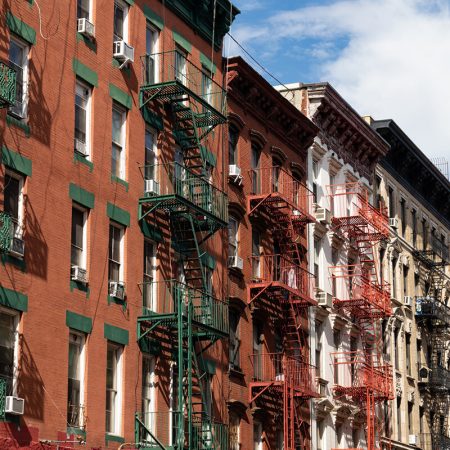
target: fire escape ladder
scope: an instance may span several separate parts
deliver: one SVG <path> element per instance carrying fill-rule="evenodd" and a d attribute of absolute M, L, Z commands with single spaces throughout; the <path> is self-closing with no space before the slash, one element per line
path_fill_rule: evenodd
<path fill-rule="evenodd" d="M 376 263 L 375 257 L 373 249 L 373 243 L 370 241 L 364 240 L 362 241 L 357 241 L 359 258 L 362 265 L 363 273 L 367 278 L 370 282 L 378 285 L 380 278 L 377 264 Z"/>

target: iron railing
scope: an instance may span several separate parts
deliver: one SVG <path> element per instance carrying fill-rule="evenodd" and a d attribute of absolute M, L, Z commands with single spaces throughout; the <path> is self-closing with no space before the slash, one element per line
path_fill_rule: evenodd
<path fill-rule="evenodd" d="M 67 408 L 67 422 L 68 426 L 76 428 L 84 428 L 86 424 L 85 406 L 81 405 L 77 405 L 69 404 Z"/>
<path fill-rule="evenodd" d="M 222 221 L 228 223 L 228 200 L 226 194 L 204 178 L 196 174 L 181 164 L 175 162 L 143 167 L 143 173 L 148 170 L 153 172 L 159 183 L 159 193 L 150 194 L 146 194 L 145 201 L 150 202 L 154 201 L 158 202 L 160 198 L 174 195 L 202 210 L 206 213 L 218 218 Z"/>
<path fill-rule="evenodd" d="M 419 441 L 417 446 L 422 450 L 450 450 L 450 437 L 442 433 L 420 433 L 419 436 Z"/>
<path fill-rule="evenodd" d="M 0 420 L 4 420 L 5 418 L 6 399 L 7 391 L 7 380 L 4 378 L 0 378 Z"/>
<path fill-rule="evenodd" d="M 417 319 L 422 319 L 427 319 L 439 322 L 445 325 L 450 325 L 450 308 L 442 302 L 435 297 L 429 296 L 424 297 L 422 296 L 417 296 L 415 299 L 415 314 Z M 418 322 L 420 325 L 421 321 L 419 320 Z"/>
<path fill-rule="evenodd" d="M 14 105 L 16 98 L 16 71 L 6 63 L 0 61 L 0 105 L 5 106 Z"/>
<path fill-rule="evenodd" d="M 154 294 L 153 299 L 155 300 L 153 305 L 146 304 L 143 308 L 143 316 L 153 316 L 180 313 L 186 315 L 191 307 L 192 319 L 197 325 L 214 329 L 224 334 L 228 334 L 229 330 L 228 313 L 228 302 L 220 300 L 201 290 L 192 288 L 176 280 L 163 280 L 165 281 L 144 283 L 143 286 L 150 290 Z M 145 288 L 142 292 L 146 292 Z"/>
<path fill-rule="evenodd" d="M 10 250 L 11 244 L 11 239 L 12 219 L 10 214 L 4 211 L 0 211 L 0 252 L 6 253 Z"/>
<path fill-rule="evenodd" d="M 229 438 L 229 430 L 226 424 L 214 420 L 203 414 L 199 413 L 193 415 L 192 437 L 191 448 L 198 450 L 207 450 L 211 449 L 218 450 L 228 450 Z"/>
<path fill-rule="evenodd" d="M 225 115 L 225 107 L 226 91 L 217 83 L 212 79 L 211 74 L 192 63 L 188 57 L 178 50 L 171 51 L 141 56 L 141 60 L 143 71 L 143 80 L 141 88 L 145 90 L 148 87 L 173 83 L 195 95 L 204 105 L 208 105 L 220 113 Z"/>

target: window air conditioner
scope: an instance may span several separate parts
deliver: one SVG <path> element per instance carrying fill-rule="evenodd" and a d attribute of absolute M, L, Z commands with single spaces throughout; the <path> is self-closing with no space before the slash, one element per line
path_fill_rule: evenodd
<path fill-rule="evenodd" d="M 232 256 L 230 257 L 229 258 L 229 262 L 228 266 L 229 268 L 233 268 L 241 270 L 243 270 L 243 260 L 241 257 L 237 256 Z"/>
<path fill-rule="evenodd" d="M 18 258 L 22 258 L 24 257 L 25 245 L 24 240 L 20 237 L 12 237 L 11 240 L 11 246 L 9 252 L 12 255 Z"/>
<path fill-rule="evenodd" d="M 418 439 L 417 435 L 413 434 L 410 434 L 409 437 L 409 445 L 414 445 L 414 446 L 418 445 Z"/>
<path fill-rule="evenodd" d="M 332 295 L 326 292 L 319 288 L 316 288 L 315 296 L 319 306 L 323 306 L 329 308 L 333 307 L 332 306 Z"/>
<path fill-rule="evenodd" d="M 319 208 L 316 209 L 316 214 L 315 214 L 317 222 L 318 221 L 326 224 L 330 224 L 331 220 L 331 213 L 328 209 L 319 207 Z"/>
<path fill-rule="evenodd" d="M 424 366 L 420 366 L 418 373 L 419 377 L 419 382 L 423 383 L 427 383 L 429 380 L 429 375 L 430 371 L 429 371 L 428 367 Z"/>
<path fill-rule="evenodd" d="M 238 177 L 241 175 L 241 168 L 238 166 L 234 164 L 230 164 L 229 167 L 229 176 Z"/>
<path fill-rule="evenodd" d="M 110 281 L 109 284 L 109 295 L 116 298 L 120 300 L 124 300 L 125 296 L 125 286 L 123 282 Z"/>
<path fill-rule="evenodd" d="M 407 306 L 411 307 L 412 305 L 412 297 L 410 296 L 404 296 L 404 305 Z"/>
<path fill-rule="evenodd" d="M 85 18 L 79 18 L 77 21 L 77 31 L 85 36 L 90 38 L 94 38 L 95 36 L 95 25 Z"/>
<path fill-rule="evenodd" d="M 23 415 L 24 413 L 24 399 L 18 397 L 12 396 L 6 396 L 5 403 L 5 413 L 9 414 L 18 415 Z"/>
<path fill-rule="evenodd" d="M 113 57 L 119 61 L 122 62 L 122 66 L 130 62 L 134 62 L 134 48 L 126 43 L 126 42 L 122 40 L 120 41 L 115 41 L 113 44 Z"/>
<path fill-rule="evenodd" d="M 146 179 L 148 180 L 145 180 L 145 195 L 148 196 L 155 195 L 159 195 L 160 189 L 159 183 L 154 180 L 150 179 Z"/>
<path fill-rule="evenodd" d="M 75 138 L 74 141 L 74 147 L 77 152 L 84 156 L 88 156 L 87 148 L 86 143 L 79 140 Z"/>
<path fill-rule="evenodd" d="M 85 283 L 85 284 L 88 282 L 87 277 L 87 273 L 86 269 L 84 269 L 78 266 L 72 266 L 71 269 L 71 279 L 78 282 Z"/>
<path fill-rule="evenodd" d="M 398 218 L 389 218 L 389 226 L 394 229 L 397 229 L 398 227 Z"/>

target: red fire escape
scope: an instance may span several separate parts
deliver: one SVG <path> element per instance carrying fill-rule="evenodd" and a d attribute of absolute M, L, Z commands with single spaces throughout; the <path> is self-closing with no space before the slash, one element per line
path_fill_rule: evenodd
<path fill-rule="evenodd" d="M 248 285 L 248 302 L 263 308 L 265 304 L 279 308 L 281 313 L 283 341 L 282 350 L 276 353 L 260 353 L 250 356 L 254 371 L 249 394 L 250 403 L 263 401 L 265 393 L 271 393 L 274 397 L 283 401 L 283 424 L 284 446 L 286 450 L 304 449 L 309 448 L 308 440 L 304 431 L 305 425 L 301 410 L 317 392 L 315 380 L 315 368 L 309 364 L 309 349 L 305 348 L 306 340 L 303 331 L 307 323 L 306 307 L 317 304 L 313 299 L 314 287 L 314 276 L 306 270 L 306 261 L 304 255 L 304 231 L 306 224 L 314 221 L 311 212 L 313 196 L 306 186 L 280 167 L 270 167 L 251 170 L 252 194 L 247 197 L 247 210 L 250 217 L 257 216 L 265 221 L 272 234 L 275 251 L 270 254 L 255 254 L 251 257 L 252 277 Z"/>
<path fill-rule="evenodd" d="M 360 328 L 363 346 L 362 350 L 335 353 L 331 355 L 334 368 L 334 395 L 339 398 L 349 400 L 365 407 L 367 424 L 366 429 L 367 450 L 377 450 L 381 448 L 381 440 L 383 433 L 383 421 L 380 421 L 382 404 L 393 399 L 393 378 L 391 366 L 383 360 L 383 338 L 380 319 L 391 316 L 390 293 L 389 284 L 382 281 L 376 261 L 374 247 L 380 241 L 389 236 L 388 218 L 384 209 L 377 209 L 370 205 L 367 191 L 360 183 L 349 183 L 330 186 L 330 195 L 334 229 L 343 233 L 358 250 L 359 263 L 345 266 L 336 266 L 330 268 L 333 291 L 333 303 L 334 307 L 351 317 Z"/>

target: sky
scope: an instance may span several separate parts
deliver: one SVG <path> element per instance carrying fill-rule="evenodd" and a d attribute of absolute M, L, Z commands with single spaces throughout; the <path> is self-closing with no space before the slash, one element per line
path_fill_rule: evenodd
<path fill-rule="evenodd" d="M 430 158 L 443 157 L 450 162 L 450 0 L 234 0 L 233 3 L 241 10 L 229 33 L 263 66 L 282 83 L 328 81 L 359 114 L 372 116 L 375 120 L 393 119 L 423 152 Z M 230 55 L 241 54 L 273 84 L 278 84 L 254 64 L 235 43 L 228 39 L 225 45 L 225 52 Z"/>

